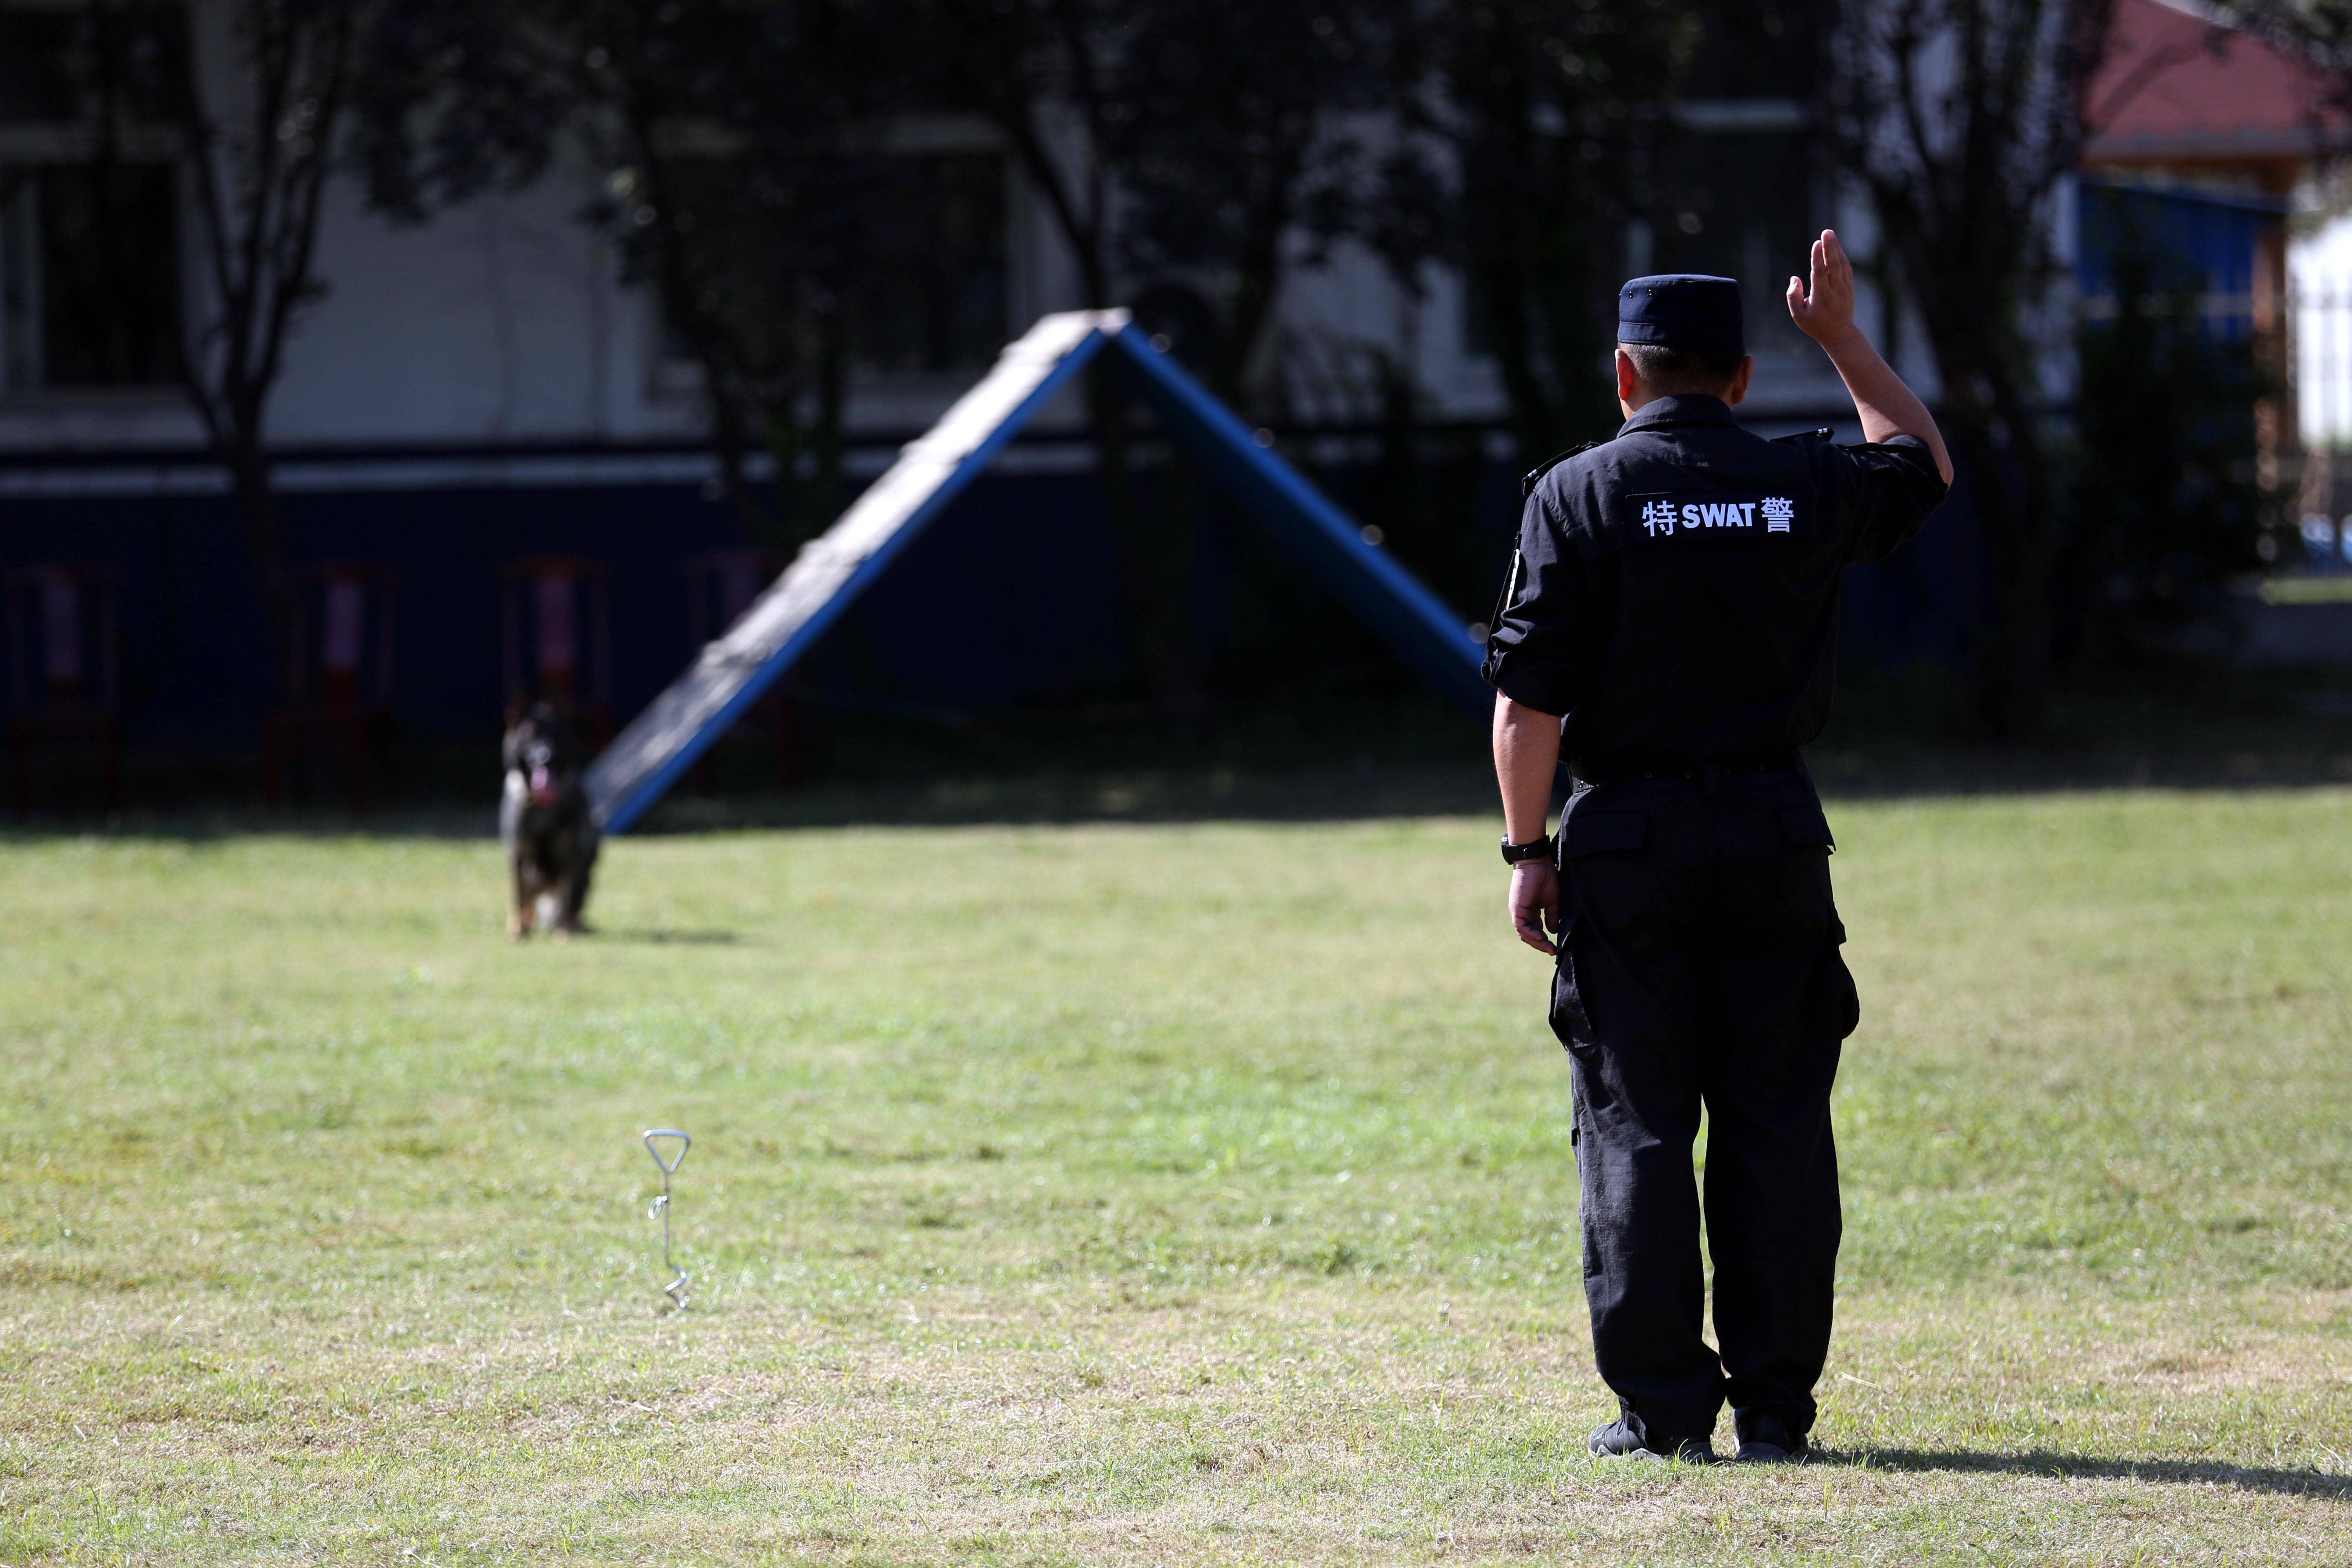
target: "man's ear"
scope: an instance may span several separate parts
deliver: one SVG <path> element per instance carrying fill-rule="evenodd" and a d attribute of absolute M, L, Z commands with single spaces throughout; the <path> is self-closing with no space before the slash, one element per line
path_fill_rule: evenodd
<path fill-rule="evenodd" d="M 1736 406 L 1743 401 L 1751 381 L 1755 363 L 1754 355 L 1746 355 L 1742 360 L 1730 384 L 1726 399 L 1727 405 Z"/>
<path fill-rule="evenodd" d="M 1617 349 L 1613 354 L 1617 397 L 1622 402 L 1632 402 L 1638 382 L 1638 374 L 1633 360 L 1621 349 Z"/>

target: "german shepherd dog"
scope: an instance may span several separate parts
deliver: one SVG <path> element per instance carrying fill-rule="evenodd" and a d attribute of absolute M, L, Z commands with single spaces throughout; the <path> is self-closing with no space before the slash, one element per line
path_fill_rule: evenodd
<path fill-rule="evenodd" d="M 503 738 L 504 782 L 499 821 L 510 870 L 511 903 L 507 932 L 517 941 L 530 936 L 535 924 L 547 924 L 559 940 L 579 931 L 600 840 L 582 780 L 583 760 L 577 736 L 567 716 L 552 704 L 539 702 L 513 721 Z"/>

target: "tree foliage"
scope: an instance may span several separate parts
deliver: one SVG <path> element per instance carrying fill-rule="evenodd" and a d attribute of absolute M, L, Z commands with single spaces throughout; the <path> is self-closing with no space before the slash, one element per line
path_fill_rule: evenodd
<path fill-rule="evenodd" d="M 1668 111 L 1706 32 L 1711 8 L 1628 0 L 1590 5 L 1572 0 L 1444 0 L 1423 13 L 1418 58 L 1426 71 L 1408 100 L 1436 152 L 1425 163 L 1445 172 L 1437 200 L 1400 200 L 1397 212 L 1423 216 L 1381 237 L 1392 258 L 1446 260 L 1463 270 L 1486 348 L 1495 355 L 1509 401 L 1518 451 L 1524 459 L 1613 429 L 1615 411 L 1601 365 L 1613 339 L 1615 287 L 1624 273 L 1628 226 L 1649 217 L 1663 147 L 1672 132 Z"/>
<path fill-rule="evenodd" d="M 2270 509 L 2258 480 L 2257 405 L 2267 393 L 2254 335 L 2207 311 L 2207 280 L 2146 224 L 2135 223 L 2128 201 L 2109 200 L 2105 238 L 2113 293 L 2079 333 L 2078 466 L 2062 574 L 2062 591 L 2075 597 L 2086 649 L 2095 656 L 2161 656 L 2190 623 L 2214 616 L 2225 580 L 2260 567 L 2259 545 Z"/>
<path fill-rule="evenodd" d="M 1194 0 L 1139 5 L 1114 80 L 1103 148 L 1123 191 L 1117 256 L 1129 279 L 1185 275 L 1199 279 L 1214 298 L 1214 340 L 1192 347 L 1213 388 L 1233 402 L 1244 399 L 1244 375 L 1260 347 L 1287 268 L 1327 258 L 1335 241 L 1368 233 L 1379 219 L 1368 139 L 1392 79 L 1401 31 L 1385 7 L 1317 0 Z"/>
<path fill-rule="evenodd" d="M 264 608 L 281 639 L 292 624 L 292 590 L 279 534 L 268 440 L 268 412 L 299 321 L 328 287 L 318 263 L 319 229 L 356 83 L 363 71 L 363 41 L 391 0 L 230 0 L 218 12 L 229 70 L 206 72 L 182 9 L 135 0 L 84 0 L 73 8 L 29 16 L 53 24 L 46 38 L 6 40 L 44 57 L 25 68 L 48 76 L 47 117 L 67 126 L 80 153 L 69 168 L 89 189 L 96 277 L 57 280 L 90 295 L 111 338 L 100 357 L 125 363 L 152 350 L 164 362 L 152 367 L 181 385 L 215 457 L 227 472 Z M 177 237 L 135 222 L 159 146 L 170 146 L 186 173 L 187 202 L 170 205 L 192 221 L 188 289 L 145 287 L 158 262 L 153 248 Z M 173 320 L 152 319 L 166 299 L 180 304 Z"/>
<path fill-rule="evenodd" d="M 1493 357 L 1517 454 L 1529 460 L 1614 426 L 1606 368 L 1615 283 L 1630 269 L 1708 258 L 1687 185 L 1730 181 L 1679 109 L 1684 98 L 1815 100 L 1814 58 L 1836 62 L 1827 139 L 1875 207 L 1890 277 L 1936 352 L 1954 446 L 1976 482 L 2000 621 L 1979 681 L 1987 719 L 2000 729 L 2030 723 L 2046 660 L 2061 469 L 2041 422 L 2051 191 L 2079 152 L 2108 0 L 222 0 L 240 19 L 241 118 L 184 114 L 205 156 L 210 316 L 192 338 L 191 383 L 250 506 L 257 559 L 271 554 L 265 409 L 293 322 L 324 286 L 313 253 L 320 194 L 333 170 L 355 172 L 377 210 L 408 220 L 559 175 L 583 192 L 577 210 L 656 302 L 670 352 L 695 366 L 722 487 L 751 538 L 787 549 L 830 521 L 843 500 L 843 424 L 854 366 L 948 366 L 937 344 L 1002 337 L 1004 282 L 973 257 L 1008 248 L 1003 193 L 927 148 L 960 143 L 1019 184 L 1060 243 L 1076 303 L 1132 306 L 1171 334 L 1222 395 L 1271 423 L 1286 405 L 1278 303 L 1295 270 L 1360 247 L 1416 301 L 1465 289 L 1472 347 Z M 1164 694 L 1184 695 L 1188 510 L 1181 467 L 1156 508 L 1138 500 L 1126 396 L 1106 375 L 1091 390 L 1109 507 L 1128 539 L 1138 659 Z M 1445 565 L 1408 510 L 1465 513 L 1469 494 L 1422 500 L 1420 394 L 1410 353 L 1366 349 L 1384 479 L 1375 509 L 1442 579 L 1481 575 L 1459 526 Z M 1826 184 L 1798 170 L 1789 205 L 1819 203 Z M 131 0 L 84 0 L 101 17 Z"/>
<path fill-rule="evenodd" d="M 1904 301 L 1922 322 L 1939 373 L 1943 433 L 1968 478 L 1990 569 L 1993 624 L 1981 642 L 1975 679 L 1979 719 L 1995 734 L 2022 733 L 2040 721 L 2050 660 L 2052 575 L 2066 489 L 2048 428 L 2042 368 L 2070 328 L 2048 308 L 2057 262 L 2051 245 L 2053 193 L 2076 164 L 2088 125 L 2088 93 L 2105 47 L 2112 0 L 1847 0 L 1836 41 L 1836 124 L 1847 173 L 1867 192 Z"/>
<path fill-rule="evenodd" d="M 2331 105 L 2339 110 L 2352 111 L 2352 0 L 2222 0 L 2213 7 L 2216 18 L 2241 26 L 2313 66 L 2329 83 Z"/>
<path fill-rule="evenodd" d="M 929 211 L 918 170 L 886 146 L 887 115 L 906 102 L 903 54 L 892 47 L 905 13 L 884 0 L 775 0 L 757 5 L 673 0 L 505 0 L 488 6 L 412 0 L 384 35 L 380 93 L 366 103 L 362 163 L 378 208 L 412 219 L 493 189 L 535 181 L 565 155 L 584 160 L 602 187 L 580 212 L 616 247 L 625 279 L 653 290 L 666 331 L 698 370 L 723 489 L 752 537 L 781 547 L 810 535 L 839 502 L 842 414 L 857 302 L 877 281 L 920 261 L 923 237 L 908 231 L 908 216 Z M 751 458 L 763 448 L 772 458 L 775 484 L 765 500 L 751 479 Z"/>

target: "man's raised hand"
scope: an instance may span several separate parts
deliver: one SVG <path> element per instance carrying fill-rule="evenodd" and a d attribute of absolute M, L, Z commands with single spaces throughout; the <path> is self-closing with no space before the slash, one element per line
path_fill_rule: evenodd
<path fill-rule="evenodd" d="M 1786 291 L 1790 316 L 1801 331 L 1825 345 L 1834 343 L 1853 332 L 1855 304 L 1853 268 L 1833 230 L 1824 230 L 1811 248 L 1811 293 L 1801 279 L 1791 276 Z"/>

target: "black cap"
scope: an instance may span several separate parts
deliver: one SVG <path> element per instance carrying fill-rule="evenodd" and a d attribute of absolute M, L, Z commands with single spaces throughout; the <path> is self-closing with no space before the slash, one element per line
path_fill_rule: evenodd
<path fill-rule="evenodd" d="M 1617 338 L 1622 343 L 1663 345 L 1702 353 L 1746 353 L 1740 287 L 1737 279 L 1705 275 L 1672 274 L 1636 278 L 1621 289 Z"/>

